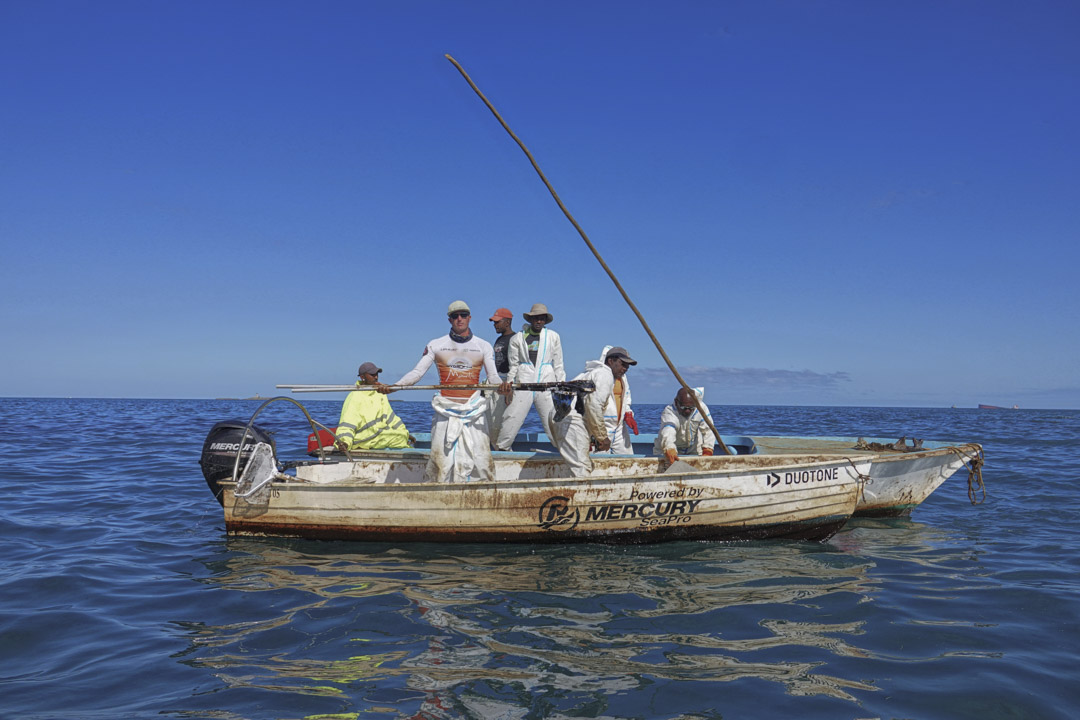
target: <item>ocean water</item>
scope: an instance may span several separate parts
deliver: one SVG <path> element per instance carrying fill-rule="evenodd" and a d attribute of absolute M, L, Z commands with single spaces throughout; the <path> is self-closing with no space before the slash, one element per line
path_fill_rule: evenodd
<path fill-rule="evenodd" d="M 982 442 L 986 452 L 986 503 L 971 506 L 963 473 L 953 477 L 907 519 L 852 521 L 829 542 L 675 543 L 650 546 L 408 545 L 230 538 L 198 467 L 202 441 L 215 420 L 251 417 L 257 401 L 0 399 L 0 718 L 505 718 L 1072 718 L 1080 712 L 1076 675 L 1080 658 L 1079 411 L 711 406 L 718 427 L 729 433 L 851 435 Z M 280 456 L 299 457 L 307 431 L 297 408 L 278 402 L 259 417 L 276 432 Z M 421 402 L 395 405 L 412 430 L 426 431 L 431 409 Z M 336 422 L 337 401 L 304 401 L 318 421 Z M 660 406 L 637 407 L 642 432 L 654 432 Z"/>

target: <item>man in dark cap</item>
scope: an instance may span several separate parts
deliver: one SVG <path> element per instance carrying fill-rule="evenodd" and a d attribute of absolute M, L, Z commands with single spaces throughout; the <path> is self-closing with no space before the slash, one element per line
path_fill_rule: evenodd
<path fill-rule="evenodd" d="M 341 450 L 392 449 L 409 447 L 415 442 L 402 421 L 396 416 L 385 395 L 371 390 L 357 390 L 349 393 L 344 402 L 337 428 L 335 445 Z M 358 369 L 358 386 L 378 386 L 378 376 L 383 370 L 371 362 L 364 362 Z"/>
<path fill-rule="evenodd" d="M 594 443 L 599 453 L 611 450 L 611 440 L 604 422 L 605 410 L 612 398 L 612 394 L 616 381 L 622 379 L 629 368 L 637 363 L 624 348 L 616 346 L 606 350 L 603 359 L 587 361 L 585 371 L 574 378 L 574 380 L 590 380 L 595 386 L 595 390 L 584 395 L 584 415 L 572 408 L 562 420 L 553 424 L 557 448 L 569 467 L 573 477 L 584 477 L 591 471 L 593 466 L 589 453 L 590 443 Z"/>

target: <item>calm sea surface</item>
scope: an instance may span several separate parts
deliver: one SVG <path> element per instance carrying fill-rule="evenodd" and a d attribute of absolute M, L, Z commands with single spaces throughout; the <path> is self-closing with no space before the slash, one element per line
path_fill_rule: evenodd
<path fill-rule="evenodd" d="M 987 501 L 978 507 L 968 503 L 964 473 L 953 477 L 908 519 L 853 521 L 829 542 L 675 543 L 654 546 L 406 545 L 230 538 L 197 465 L 204 437 L 215 420 L 251 417 L 257 401 L 0 399 L 0 718 L 882 718 L 1073 718 L 1080 712 L 1080 539 L 1080 411 L 711 406 L 723 432 L 900 437 L 982 442 L 985 446 Z M 279 402 L 260 417 L 276 434 L 280 456 L 297 459 L 308 433 L 297 408 Z M 398 403 L 396 407 L 412 430 L 427 431 L 429 405 Z M 304 401 L 320 422 L 336 423 L 338 401 Z M 636 407 L 643 432 L 655 432 L 660 406 Z"/>

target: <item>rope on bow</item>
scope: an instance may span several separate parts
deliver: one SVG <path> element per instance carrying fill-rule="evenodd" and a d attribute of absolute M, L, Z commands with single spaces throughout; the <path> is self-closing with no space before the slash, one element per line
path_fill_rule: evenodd
<path fill-rule="evenodd" d="M 851 458 L 845 457 L 844 459 L 848 461 L 858 480 L 858 501 L 863 501 L 864 497 L 863 492 L 866 485 L 872 483 L 872 478 L 868 475 L 859 472 L 857 467 Z"/>
<path fill-rule="evenodd" d="M 985 501 L 986 493 L 982 473 L 982 469 L 984 465 L 984 453 L 982 447 L 977 444 L 970 444 L 959 447 L 952 447 L 948 449 L 957 455 L 968 469 L 968 496 L 972 505 L 978 505 Z"/>

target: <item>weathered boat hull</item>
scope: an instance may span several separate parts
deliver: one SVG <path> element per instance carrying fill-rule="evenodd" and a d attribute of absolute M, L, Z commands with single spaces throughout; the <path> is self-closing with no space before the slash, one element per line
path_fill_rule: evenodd
<path fill-rule="evenodd" d="M 497 460 L 497 481 L 454 484 L 422 482 L 424 453 L 406 451 L 335 463 L 305 465 L 297 469 L 297 482 L 272 482 L 250 498 L 236 497 L 234 483 L 223 482 L 225 518 L 228 533 L 347 540 L 561 543 L 572 542 L 647 543 L 674 540 L 750 540 L 770 538 L 825 540 L 837 531 L 853 513 L 871 460 L 777 456 L 694 458 L 686 471 L 661 473 L 658 458 L 602 458 L 589 478 L 549 477 L 564 465 L 557 458 L 528 456 Z"/>
<path fill-rule="evenodd" d="M 858 438 L 813 438 L 753 436 L 754 447 L 759 454 L 786 454 L 796 452 L 818 452 L 824 454 L 842 454 L 853 459 L 871 458 L 872 462 L 867 483 L 854 513 L 854 517 L 896 517 L 908 515 L 950 477 L 965 466 L 982 465 L 982 447 L 974 443 L 954 445 L 937 442 L 925 442 L 922 450 L 903 452 L 860 450 L 854 448 Z M 877 441 L 881 444 L 892 441 Z"/>
<path fill-rule="evenodd" d="M 965 467 L 982 466 L 982 447 L 976 443 L 955 444 L 931 441 L 923 442 L 922 449 L 905 451 L 858 449 L 859 437 L 753 436 L 723 435 L 725 445 L 740 456 L 780 455 L 862 459 L 869 458 L 872 462 L 865 487 L 854 513 L 855 517 L 906 517 L 951 476 Z M 655 467 L 659 459 L 652 455 L 655 435 L 643 434 L 633 437 L 634 465 L 621 465 L 624 471 L 646 472 Z M 543 458 L 556 452 L 543 433 L 521 433 L 513 447 L 519 453 L 535 453 L 535 458 Z M 566 469 L 539 459 L 532 468 L 526 468 L 521 477 L 554 477 Z M 880 438 L 862 439 L 879 447 L 893 445 L 896 440 Z M 514 479 L 519 471 L 514 469 L 512 474 L 499 475 L 500 480 Z M 422 448 L 428 440 L 427 434 L 416 434 Z M 609 456 L 594 456 L 594 463 L 603 464 Z M 684 457 L 686 461 L 697 462 L 697 458 Z M 631 456 L 618 456 L 625 463 Z"/>

